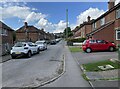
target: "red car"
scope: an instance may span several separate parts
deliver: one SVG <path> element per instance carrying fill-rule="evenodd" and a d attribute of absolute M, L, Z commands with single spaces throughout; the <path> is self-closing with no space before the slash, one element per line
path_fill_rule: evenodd
<path fill-rule="evenodd" d="M 82 48 L 85 52 L 89 53 L 93 51 L 102 51 L 107 50 L 111 51 L 111 52 L 115 50 L 116 48 L 115 44 L 104 40 L 97 40 L 93 39 L 95 40 L 85 40 L 83 43 Z"/>

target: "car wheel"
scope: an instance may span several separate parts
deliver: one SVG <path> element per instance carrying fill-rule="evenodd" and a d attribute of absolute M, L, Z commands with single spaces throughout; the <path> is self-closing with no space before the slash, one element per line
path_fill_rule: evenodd
<path fill-rule="evenodd" d="M 11 54 L 12 59 L 15 59 L 16 57 L 12 55 Z"/>
<path fill-rule="evenodd" d="M 40 50 L 38 48 L 37 50 L 37 54 L 39 54 Z"/>
<path fill-rule="evenodd" d="M 90 53 L 92 51 L 91 48 L 87 48 L 86 51 L 88 53 Z"/>
<path fill-rule="evenodd" d="M 114 51 L 114 47 L 109 47 L 109 51 L 112 52 Z"/>
<path fill-rule="evenodd" d="M 27 54 L 27 57 L 30 58 L 32 54 L 31 54 L 30 50 Z"/>

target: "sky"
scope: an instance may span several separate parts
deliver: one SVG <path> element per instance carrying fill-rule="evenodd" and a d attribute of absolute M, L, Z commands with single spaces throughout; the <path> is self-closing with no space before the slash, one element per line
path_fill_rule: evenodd
<path fill-rule="evenodd" d="M 91 19 L 95 19 L 104 13 L 108 10 L 108 3 L 106 2 L 33 2 L 35 1 L 29 2 L 11 2 L 5 1 L 1 3 L 0 4 L 0 16 L 1 16 L 0 20 L 15 30 L 16 30 L 24 25 L 24 22 L 28 22 L 28 25 L 32 25 L 40 29 L 42 29 L 42 28 L 47 32 L 55 33 L 62 32 L 63 32 L 66 27 L 66 9 L 68 9 L 68 21 L 69 25 L 68 26 L 73 30 L 74 28 L 82 23 L 87 20 L 88 15 L 89 17 L 90 15 Z M 117 0 L 116 3 L 117 4 L 120 0 Z"/>

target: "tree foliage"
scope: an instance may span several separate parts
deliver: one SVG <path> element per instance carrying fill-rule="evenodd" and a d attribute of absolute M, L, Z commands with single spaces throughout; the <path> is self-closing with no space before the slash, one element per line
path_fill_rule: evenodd
<path fill-rule="evenodd" d="M 65 38 L 66 37 L 70 37 L 74 35 L 73 34 L 70 27 L 66 27 L 68 28 L 65 28 L 64 33 Z"/>

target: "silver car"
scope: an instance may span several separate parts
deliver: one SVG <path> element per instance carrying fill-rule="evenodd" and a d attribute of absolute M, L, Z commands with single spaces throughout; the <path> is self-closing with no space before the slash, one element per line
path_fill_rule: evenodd
<path fill-rule="evenodd" d="M 42 41 L 36 41 L 35 44 L 39 46 L 39 50 L 46 50 L 47 48 L 47 44 L 45 40 L 40 40 Z"/>

